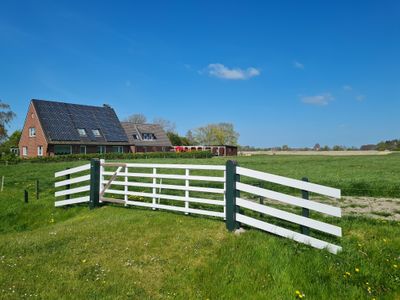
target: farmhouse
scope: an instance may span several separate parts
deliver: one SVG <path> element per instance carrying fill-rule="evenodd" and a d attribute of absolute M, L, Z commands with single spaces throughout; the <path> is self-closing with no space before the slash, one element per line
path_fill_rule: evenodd
<path fill-rule="evenodd" d="M 106 104 L 101 107 L 33 99 L 30 103 L 19 144 L 19 152 L 21 157 L 51 156 L 55 155 L 72 154 L 107 153 L 112 152 L 123 153 L 141 151 L 169 151 L 171 145 L 165 141 L 165 134 L 159 126 L 147 124 L 137 126 L 137 139 L 126 134 L 131 132 L 128 125 L 122 126 L 114 110 Z"/>
<path fill-rule="evenodd" d="M 129 143 L 131 152 L 162 152 L 171 151 L 172 145 L 168 137 L 165 132 L 160 125 L 156 124 L 136 124 L 129 122 L 120 122 L 128 138 Z"/>

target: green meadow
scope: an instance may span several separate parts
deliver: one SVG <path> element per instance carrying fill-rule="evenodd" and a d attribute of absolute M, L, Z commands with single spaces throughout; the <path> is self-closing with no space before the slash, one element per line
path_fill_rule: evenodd
<path fill-rule="evenodd" d="M 86 204 L 64 208 L 54 208 L 54 172 L 85 163 L 78 161 L 61 163 L 21 163 L 17 165 L 0 166 L 0 176 L 5 176 L 4 191 L 0 193 L 0 299 L 252 299 L 400 299 L 400 222 L 345 216 L 336 222 L 343 230 L 343 238 L 337 240 L 344 250 L 336 255 L 250 228 L 240 235 L 228 232 L 221 220 L 170 212 L 108 205 L 90 211 Z M 299 179 L 307 175 L 310 181 L 342 189 L 342 195 L 349 196 L 389 197 L 400 202 L 400 155 L 393 154 L 385 156 L 257 156 L 236 158 L 240 166 Z M 136 160 L 131 162 L 225 164 L 225 158 L 207 159 L 166 159 Z M 40 181 L 40 200 L 35 198 L 35 179 Z M 26 188 L 29 193 L 29 202 L 24 204 L 23 193 Z"/>

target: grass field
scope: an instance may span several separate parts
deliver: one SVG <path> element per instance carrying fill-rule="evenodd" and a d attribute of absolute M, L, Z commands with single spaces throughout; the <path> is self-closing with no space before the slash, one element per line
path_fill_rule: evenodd
<path fill-rule="evenodd" d="M 68 163 L 26 164 L 0 167 L 0 175 L 6 175 L 5 189 L 0 195 L 0 299 L 36 298 L 41 299 L 170 299 L 295 299 L 297 290 L 308 299 L 398 299 L 400 295 L 400 222 L 350 217 L 344 217 L 338 223 L 343 229 L 343 237 L 340 242 L 344 250 L 340 254 L 335 255 L 252 229 L 238 236 L 227 232 L 224 223 L 216 219 L 182 215 L 168 212 L 113 206 L 107 206 L 91 211 L 85 206 L 54 208 L 54 172 L 83 162 Z M 296 178 L 308 176 L 311 181 L 343 189 L 343 195 L 377 196 L 400 198 L 400 155 L 351 157 L 261 156 L 236 158 L 241 166 Z M 224 164 L 224 158 L 194 160 L 153 160 L 150 162 Z M 41 200 L 34 199 L 34 179 L 41 180 Z M 23 203 L 23 191 L 26 187 L 30 192 L 30 203 Z"/>

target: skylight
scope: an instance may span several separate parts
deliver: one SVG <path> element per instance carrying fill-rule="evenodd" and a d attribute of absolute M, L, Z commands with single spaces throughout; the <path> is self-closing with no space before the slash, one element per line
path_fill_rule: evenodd
<path fill-rule="evenodd" d="M 96 129 L 93 129 L 92 132 L 95 137 L 100 137 L 101 135 L 100 130 Z"/>
<path fill-rule="evenodd" d="M 85 129 L 81 128 L 79 128 L 77 129 L 80 136 L 86 136 L 87 135 Z"/>

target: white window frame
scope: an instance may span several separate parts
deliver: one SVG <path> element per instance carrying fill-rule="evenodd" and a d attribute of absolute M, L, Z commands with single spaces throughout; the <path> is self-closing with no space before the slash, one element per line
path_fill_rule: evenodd
<path fill-rule="evenodd" d="M 156 140 L 155 134 L 153 133 L 144 133 L 142 134 L 143 140 L 146 140 L 151 141 Z"/>
<path fill-rule="evenodd" d="M 36 137 L 36 131 L 35 127 L 29 127 L 29 137 Z"/>
<path fill-rule="evenodd" d="M 84 137 L 88 136 L 87 135 L 86 130 L 83 128 L 77 128 L 77 129 L 79 136 Z"/>
<path fill-rule="evenodd" d="M 113 152 L 115 153 L 120 153 L 124 153 L 124 149 L 123 146 L 113 146 Z M 114 149 L 117 149 L 117 151 L 115 152 L 114 151 Z"/>
<path fill-rule="evenodd" d="M 37 149 L 37 155 L 39 156 L 43 156 L 43 146 L 38 146 Z"/>
<path fill-rule="evenodd" d="M 99 145 L 97 149 L 98 149 L 97 153 L 101 154 L 105 154 L 106 152 L 106 146 L 102 145 Z"/>
<path fill-rule="evenodd" d="M 87 149 L 86 145 L 80 145 L 79 150 L 79 154 L 87 154 Z M 81 149 L 84 148 L 84 153 L 82 153 Z"/>
<path fill-rule="evenodd" d="M 27 146 L 23 146 L 22 149 L 22 154 L 23 156 L 27 156 L 28 154 L 28 147 Z"/>

